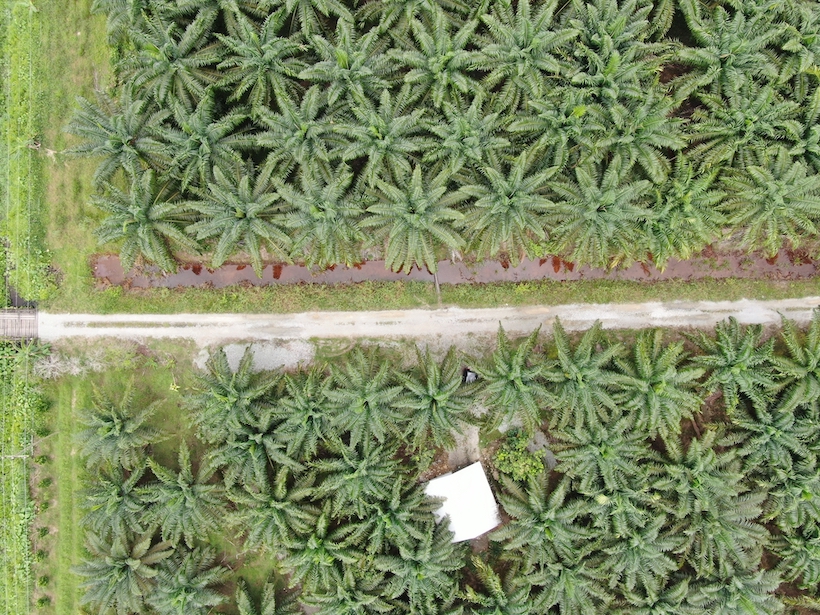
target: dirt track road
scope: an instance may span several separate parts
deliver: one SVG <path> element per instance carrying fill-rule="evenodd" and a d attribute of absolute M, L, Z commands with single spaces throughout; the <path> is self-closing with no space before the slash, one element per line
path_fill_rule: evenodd
<path fill-rule="evenodd" d="M 191 338 L 201 347 L 238 341 L 387 338 L 410 338 L 420 341 L 454 343 L 465 337 L 484 337 L 495 333 L 500 322 L 510 334 L 527 334 L 540 325 L 547 330 L 558 316 L 567 330 L 586 330 L 598 319 L 608 329 L 636 329 L 650 327 L 710 327 L 732 315 L 744 323 L 778 324 L 782 315 L 798 322 L 808 322 L 813 308 L 820 306 L 820 297 L 769 301 L 699 302 L 681 301 L 661 303 L 507 307 L 484 309 L 449 308 L 434 310 L 376 311 L 366 312 L 316 312 L 272 315 L 248 314 L 96 315 L 39 313 L 39 336 L 46 342 L 68 337 L 113 337 L 138 340 L 145 338 Z"/>

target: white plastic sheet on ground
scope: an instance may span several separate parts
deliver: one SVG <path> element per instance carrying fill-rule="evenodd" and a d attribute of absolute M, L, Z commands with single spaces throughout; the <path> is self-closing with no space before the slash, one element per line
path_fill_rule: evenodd
<path fill-rule="evenodd" d="M 445 498 L 443 504 L 436 512 L 438 519 L 442 519 L 445 515 L 449 517 L 449 527 L 455 533 L 452 542 L 458 542 L 475 538 L 496 527 L 500 522 L 498 507 L 480 461 L 461 470 L 432 479 L 426 484 L 425 491 L 430 496 Z"/>

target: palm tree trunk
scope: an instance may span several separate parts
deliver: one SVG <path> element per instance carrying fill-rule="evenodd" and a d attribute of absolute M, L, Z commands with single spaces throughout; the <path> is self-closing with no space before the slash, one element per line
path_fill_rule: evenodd
<path fill-rule="evenodd" d="M 434 272 L 433 274 L 435 286 L 437 301 L 438 305 L 441 306 L 442 304 L 440 288 L 437 272 Z"/>

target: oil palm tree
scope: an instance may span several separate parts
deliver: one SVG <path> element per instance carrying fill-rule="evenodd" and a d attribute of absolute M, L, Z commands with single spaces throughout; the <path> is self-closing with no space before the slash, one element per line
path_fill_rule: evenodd
<path fill-rule="evenodd" d="M 180 247 L 194 254 L 201 248 L 197 242 L 182 231 L 182 226 L 188 218 L 173 182 L 159 183 L 153 170 L 143 170 L 132 179 L 129 192 L 124 192 L 112 184 L 104 184 L 104 192 L 91 198 L 94 205 L 108 214 L 96 231 L 99 243 L 122 242 L 120 249 L 120 260 L 125 272 L 132 268 L 139 257 L 167 272 L 176 272 L 178 265 L 172 253 L 172 247 Z"/>
<path fill-rule="evenodd" d="M 140 97 L 133 86 L 127 85 L 119 90 L 119 100 L 115 100 L 104 91 L 97 91 L 98 104 L 81 97 L 77 98 L 77 108 L 72 119 L 66 127 L 65 131 L 84 139 L 81 143 L 68 149 L 68 154 L 101 157 L 101 161 L 92 178 L 92 183 L 99 189 L 115 176 L 118 170 L 123 169 L 129 178 L 137 177 L 146 166 L 158 170 L 168 167 L 170 158 L 166 149 L 157 137 L 161 124 L 172 114 L 166 109 L 156 109 L 145 99 Z"/>
<path fill-rule="evenodd" d="M 796 97 L 800 104 L 802 112 L 798 117 L 802 130 L 796 143 L 794 143 L 789 152 L 793 156 L 800 158 L 812 169 L 816 171 L 820 168 L 820 127 L 817 122 L 820 118 L 820 89 L 814 88 L 804 96 Z"/>
<path fill-rule="evenodd" d="M 682 420 L 690 418 L 699 410 L 703 400 L 695 391 L 697 381 L 704 375 L 704 368 L 682 367 L 686 354 L 681 340 L 664 346 L 662 329 L 640 332 L 636 339 L 631 360 L 617 358 L 616 363 L 621 373 L 628 378 L 622 383 L 624 396 L 619 405 L 634 417 L 634 428 L 653 438 L 661 436 L 667 448 L 679 446 Z"/>
<path fill-rule="evenodd" d="M 515 568 L 502 577 L 487 563 L 474 554 L 471 559 L 473 569 L 481 585 L 480 591 L 469 585 L 465 589 L 463 598 L 469 605 L 469 612 L 473 615 L 528 615 L 533 612 L 534 605 L 530 595 L 531 587 L 525 578 L 517 577 Z"/>
<path fill-rule="evenodd" d="M 584 500 L 573 496 L 569 478 L 563 476 L 555 485 L 551 485 L 547 475 L 543 474 L 536 477 L 531 477 L 525 486 L 516 483 L 507 477 L 502 478 L 502 489 L 498 494 L 499 501 L 510 521 L 492 532 L 490 539 L 495 542 L 501 542 L 511 558 L 521 562 L 526 570 L 555 561 L 571 561 L 584 555 L 586 545 L 595 535 L 584 521 L 589 508 Z"/>
<path fill-rule="evenodd" d="M 679 153 L 676 157 L 671 174 L 665 183 L 658 187 L 655 194 L 655 202 L 645 220 L 643 230 L 649 242 L 648 246 L 654 266 L 662 271 L 671 258 L 687 260 L 721 237 L 727 221 L 719 206 L 725 197 L 725 193 L 716 181 L 719 171 L 715 169 L 701 173 L 685 154 Z"/>
<path fill-rule="evenodd" d="M 198 390 L 186 403 L 193 411 L 192 421 L 198 428 L 198 436 L 210 444 L 221 443 L 252 421 L 268 407 L 268 394 L 279 382 L 278 378 L 255 376 L 253 369 L 253 349 L 248 345 L 235 371 L 231 368 L 223 348 L 219 348 L 212 352 L 205 365 L 205 373 L 198 375 Z"/>
<path fill-rule="evenodd" d="M 356 122 L 340 122 L 333 130 L 345 138 L 347 143 L 341 155 L 345 161 L 367 158 L 359 176 L 367 186 L 374 187 L 380 180 L 397 181 L 412 171 L 411 162 L 416 154 L 425 148 L 425 140 L 422 135 L 424 112 L 422 108 L 413 109 L 406 113 L 409 102 L 406 87 L 394 97 L 387 88 L 380 93 L 378 107 L 374 101 L 366 100 L 351 105 L 350 111 Z"/>
<path fill-rule="evenodd" d="M 681 46 L 676 49 L 675 60 L 693 68 L 692 72 L 679 78 L 676 88 L 679 96 L 685 97 L 694 92 L 706 91 L 714 95 L 728 97 L 738 93 L 753 79 L 764 83 L 777 81 L 781 71 L 779 56 L 776 52 L 779 40 L 786 30 L 786 23 L 777 23 L 766 13 L 750 14 L 742 10 L 730 11 L 719 5 L 711 9 L 711 14 L 705 17 L 698 2 L 691 0 L 682 0 L 679 5 L 695 44 Z"/>
<path fill-rule="evenodd" d="M 153 0 L 93 0 L 90 10 L 90 14 L 106 14 L 108 42 L 112 47 L 125 42 L 132 30 L 141 27 L 144 14 L 152 10 L 161 10 L 162 6 Z"/>
<path fill-rule="evenodd" d="M 781 398 L 779 410 L 785 412 L 791 412 L 801 405 L 810 405 L 820 399 L 820 310 L 814 309 L 811 323 L 804 336 L 800 334 L 794 322 L 783 318 L 780 333 L 786 352 L 773 357 L 773 362 L 780 376 L 786 379 L 785 389 Z"/>
<path fill-rule="evenodd" d="M 722 179 L 727 196 L 721 205 L 727 216 L 727 223 L 739 231 L 740 246 L 745 247 L 749 250 L 761 249 L 765 256 L 774 257 L 783 248 L 789 246 L 797 247 L 816 236 L 820 222 L 820 204 L 817 197 L 820 192 L 820 176 L 808 169 L 804 163 L 792 159 L 784 149 L 769 164 L 747 166 L 742 170 L 726 173 Z"/>
<path fill-rule="evenodd" d="M 659 517 L 668 518 L 662 508 L 658 505 L 660 492 L 646 486 L 658 465 L 658 458 L 650 452 L 639 467 L 641 473 L 633 476 L 631 480 L 625 480 L 617 489 L 611 490 L 605 488 L 596 493 L 584 493 L 591 524 L 591 532 L 597 541 L 590 545 L 589 550 L 600 558 L 601 550 L 608 546 L 607 539 L 621 540 L 625 537 L 641 534 L 646 526 Z"/>
<path fill-rule="evenodd" d="M 325 367 L 314 365 L 309 371 L 284 375 L 284 392 L 276 401 L 273 412 L 275 418 L 282 421 L 276 426 L 276 437 L 282 440 L 287 446 L 287 454 L 294 459 L 310 461 L 319 455 L 330 438 L 335 434 L 325 392 L 330 383 L 330 379 L 325 373 Z"/>
<path fill-rule="evenodd" d="M 353 173 L 347 165 L 339 164 L 329 177 L 312 177 L 303 173 L 300 178 L 301 190 L 288 183 L 282 182 L 278 185 L 278 196 L 288 205 L 289 211 L 283 223 L 293 234 L 293 244 L 290 254 L 295 260 L 304 262 L 306 266 L 323 269 L 340 264 L 350 267 L 363 260 L 362 251 L 363 234 L 358 225 L 367 202 L 359 191 L 351 187 Z"/>
<path fill-rule="evenodd" d="M 277 594 L 275 584 L 273 580 L 266 582 L 257 607 L 257 603 L 244 580 L 240 580 L 237 584 L 235 598 L 239 615 L 297 615 L 301 613 L 296 598 L 291 594 Z"/>
<path fill-rule="evenodd" d="M 592 266 L 609 268 L 641 258 L 646 254 L 646 240 L 641 230 L 641 222 L 650 217 L 649 200 L 651 184 L 648 180 L 634 180 L 619 156 L 615 156 L 608 164 L 584 164 L 575 168 L 575 180 L 563 176 L 550 182 L 550 188 L 556 194 L 550 245 L 556 254 L 560 254 L 572 261 Z"/>
<path fill-rule="evenodd" d="M 304 68 L 304 44 L 299 37 L 281 36 L 286 14 L 281 10 L 270 14 L 260 26 L 243 22 L 234 36 L 216 35 L 226 50 L 224 58 L 217 67 L 224 75 L 218 83 L 219 87 L 226 87 L 232 90 L 228 101 L 238 101 L 246 97 L 252 117 L 257 117 L 262 109 L 271 107 L 283 96 L 298 95 L 300 88 L 297 77 Z"/>
<path fill-rule="evenodd" d="M 281 0 L 275 4 L 283 5 L 286 13 L 290 18 L 294 28 L 298 25 L 303 35 L 309 39 L 311 35 L 320 32 L 325 29 L 324 23 L 334 19 L 338 21 L 353 21 L 353 16 L 346 4 L 339 0 Z"/>
<path fill-rule="evenodd" d="M 603 155 L 620 157 L 626 169 L 637 165 L 645 176 L 655 184 L 661 186 L 665 183 L 671 168 L 669 160 L 671 152 L 680 152 L 687 143 L 682 130 L 682 121 L 674 116 L 674 103 L 668 97 L 650 88 L 645 95 L 644 99 L 638 102 L 615 102 L 604 106 L 604 125 L 607 133 L 598 139 L 597 148 Z"/>
<path fill-rule="evenodd" d="M 437 170 L 446 170 L 455 176 L 466 166 L 472 169 L 480 169 L 488 166 L 495 167 L 503 155 L 511 146 L 511 141 L 502 134 L 508 120 L 502 113 L 488 111 L 483 96 L 477 95 L 472 98 L 470 105 L 446 103 L 442 105 L 441 116 L 428 117 L 426 129 L 434 136 L 424 143 L 423 156 L 422 160 L 426 163 L 435 162 Z"/>
<path fill-rule="evenodd" d="M 443 520 L 439 523 L 430 523 L 426 528 L 423 540 L 399 546 L 399 555 L 379 555 L 374 560 L 375 569 L 388 573 L 385 583 L 385 595 L 391 599 L 400 598 L 407 601 L 412 612 L 432 611 L 432 603 L 446 604 L 456 591 L 458 584 L 458 576 L 455 572 L 464 566 L 466 556 L 464 544 L 451 543 L 452 533 L 449 529 L 447 521 Z"/>
<path fill-rule="evenodd" d="M 535 606 L 535 612 L 547 612 L 554 607 L 560 607 L 560 612 L 582 615 L 595 615 L 605 611 L 615 596 L 606 586 L 606 574 L 591 562 L 571 563 L 554 562 L 537 570 L 528 576 L 528 582 L 533 585 L 532 595 Z"/>
<path fill-rule="evenodd" d="M 422 486 L 407 480 L 403 475 L 398 474 L 390 486 L 389 497 L 372 502 L 371 511 L 360 523 L 357 533 L 367 537 L 365 548 L 366 552 L 371 555 L 386 554 L 397 546 L 424 540 L 426 525 L 433 521 L 433 513 L 441 505 L 425 494 Z"/>
<path fill-rule="evenodd" d="M 74 572 L 85 579 L 79 585 L 85 592 L 80 602 L 98 613 L 115 613 L 119 615 L 130 615 L 136 612 L 143 612 L 146 600 L 155 590 L 159 570 L 158 565 L 173 554 L 172 544 L 164 542 L 153 543 L 153 530 L 141 535 L 106 536 L 90 532 L 86 532 L 86 549 L 89 556 Z"/>
<path fill-rule="evenodd" d="M 764 480 L 769 496 L 764 505 L 764 519 L 775 521 L 783 534 L 787 535 L 793 533 L 798 528 L 820 527 L 820 500 L 815 495 L 820 488 L 820 476 L 817 471 L 816 456 L 806 460 L 797 460 L 788 468 L 773 468 Z"/>
<path fill-rule="evenodd" d="M 88 530 L 100 536 L 111 535 L 118 537 L 127 535 L 129 531 L 135 534 L 141 534 L 147 530 L 144 521 L 147 505 L 138 486 L 145 473 L 145 465 L 134 467 L 129 474 L 120 467 L 98 473 L 82 491 L 82 505 L 85 512 L 82 518 L 82 524 Z"/>
<path fill-rule="evenodd" d="M 810 524 L 791 533 L 778 536 L 774 541 L 772 547 L 773 552 L 781 559 L 781 565 L 778 570 L 787 581 L 793 582 L 797 581 L 797 586 L 810 591 L 820 583 L 820 528 L 815 524 Z"/>
<path fill-rule="evenodd" d="M 625 380 L 614 368 L 613 360 L 624 354 L 625 350 L 621 344 L 603 344 L 600 322 L 596 322 L 592 328 L 586 331 L 574 350 L 560 320 L 556 319 L 553 325 L 553 342 L 557 355 L 556 359 L 547 363 L 541 376 L 550 384 L 549 389 L 552 396 L 548 403 L 551 410 L 550 423 L 553 428 L 565 428 L 569 426 L 576 430 L 582 430 L 618 417 L 620 411 L 615 394 Z"/>
<path fill-rule="evenodd" d="M 140 491 L 143 499 L 149 506 L 145 516 L 147 522 L 161 526 L 162 539 L 176 545 L 183 539 L 188 548 L 193 548 L 197 540 L 206 540 L 210 531 L 218 529 L 224 510 L 223 487 L 211 480 L 215 473 L 215 469 L 202 462 L 195 475 L 192 469 L 190 450 L 184 441 L 178 452 L 179 473 L 172 471 L 149 458 L 148 463 L 157 480 L 142 487 Z"/>
<path fill-rule="evenodd" d="M 601 569 L 609 575 L 609 588 L 632 592 L 639 591 L 653 602 L 659 598 L 671 574 L 679 569 L 680 565 L 673 553 L 681 544 L 682 540 L 673 535 L 667 535 L 665 526 L 668 519 L 663 515 L 658 515 L 640 528 L 636 528 L 630 534 L 610 540 L 602 549 Z"/>
<path fill-rule="evenodd" d="M 652 457 L 652 453 L 643 435 L 630 429 L 630 422 L 624 418 L 613 423 L 585 425 L 570 431 L 553 430 L 551 435 L 559 441 L 555 447 L 556 457 L 562 465 L 567 476 L 573 480 L 574 489 L 582 494 L 594 497 L 604 490 L 614 492 L 624 489 L 629 489 L 643 474 L 641 465 Z"/>
<path fill-rule="evenodd" d="M 699 439 L 693 439 L 685 451 L 670 452 L 670 460 L 666 462 L 666 476 L 662 477 L 654 484 L 654 488 L 666 494 L 663 502 L 677 519 L 669 531 L 684 538 L 684 543 L 680 551 L 697 576 L 703 578 L 716 574 L 724 578 L 741 573 L 760 560 L 761 550 L 768 540 L 768 531 L 756 521 L 761 517 L 765 493 L 751 490 L 745 482 L 740 463 L 734 451 L 722 452 L 716 449 L 716 432 L 710 429 Z"/>
<path fill-rule="evenodd" d="M 412 372 L 396 374 L 406 391 L 404 398 L 396 402 L 397 406 L 403 408 L 407 414 L 405 436 L 407 444 L 418 451 L 430 446 L 448 448 L 455 444 L 454 434 L 463 433 L 463 427 L 471 422 L 469 411 L 473 401 L 472 396 L 463 390 L 461 364 L 453 346 L 440 363 L 431 355 L 428 347 L 423 354 L 417 346 L 416 350 L 417 362 Z"/>
<path fill-rule="evenodd" d="M 289 539 L 294 534 L 308 534 L 315 525 L 321 510 L 309 502 L 314 492 L 312 476 L 305 475 L 293 480 L 291 470 L 284 466 L 277 470 L 274 480 L 265 480 L 260 486 L 247 486 L 229 491 L 227 496 L 236 506 L 236 510 L 230 514 L 231 523 L 240 529 L 246 535 L 245 546 L 250 549 L 268 551 L 278 555 L 286 552 Z"/>
<path fill-rule="evenodd" d="M 763 613 L 775 615 L 784 611 L 784 605 L 774 593 L 781 583 L 780 575 L 775 570 L 761 570 L 752 568 L 736 572 L 730 576 L 722 576 L 710 579 L 695 588 L 690 599 L 692 604 L 715 615 L 734 615 L 738 613 Z"/>
<path fill-rule="evenodd" d="M 716 325 L 714 338 L 702 332 L 692 339 L 705 354 L 697 355 L 691 359 L 695 365 L 705 368 L 709 375 L 703 387 L 709 393 L 721 390 L 727 412 L 731 414 L 744 399 L 748 399 L 755 407 L 764 408 L 772 401 L 774 395 L 781 386 L 774 369 L 773 360 L 774 338 L 762 342 L 763 330 L 760 325 L 743 326 L 733 317 Z"/>
<path fill-rule="evenodd" d="M 171 166 L 170 175 L 180 181 L 183 192 L 189 187 L 198 187 L 204 190 L 208 184 L 215 181 L 214 169 L 219 169 L 229 176 L 233 176 L 237 168 L 243 165 L 242 152 L 251 149 L 255 144 L 254 139 L 248 134 L 242 132 L 242 127 L 247 117 L 238 107 L 226 113 L 220 114 L 218 110 L 215 90 L 209 88 L 203 95 L 194 110 L 190 111 L 178 103 L 174 108 L 175 126 L 166 126 L 161 136 L 175 152 Z"/>
<path fill-rule="evenodd" d="M 159 615 L 206 615 L 213 612 L 213 607 L 217 607 L 227 601 L 227 597 L 213 588 L 227 581 L 230 570 L 224 566 L 216 565 L 216 552 L 210 547 L 198 547 L 189 551 L 177 551 L 174 556 L 163 563 L 158 572 L 156 579 L 156 586 L 147 601 Z"/>
<path fill-rule="evenodd" d="M 560 75 L 566 75 L 571 66 L 563 59 L 564 51 L 580 33 L 575 29 L 554 23 L 555 14 L 559 4 L 557 0 L 549 0 L 533 8 L 528 0 L 516 4 L 501 2 L 492 4 L 492 11 L 480 16 L 488 32 L 479 38 L 481 50 L 473 62 L 474 67 L 487 73 L 481 83 L 491 95 L 492 108 L 512 113 L 527 99 L 540 99 L 548 91 L 547 83 Z"/>
<path fill-rule="evenodd" d="M 540 327 L 514 347 L 508 338 L 502 326 L 499 325 L 496 347 L 489 361 L 473 366 L 482 381 L 486 404 L 495 410 L 489 417 L 490 425 L 497 426 L 504 422 L 521 421 L 526 431 L 531 433 L 541 425 L 543 418 L 541 406 L 547 397 L 547 391 L 543 384 L 542 375 L 544 367 L 534 352 Z"/>
<path fill-rule="evenodd" d="M 374 439 L 380 443 L 387 441 L 388 436 L 400 433 L 398 425 L 400 415 L 394 404 L 403 391 L 401 385 L 395 380 L 391 366 L 377 350 L 366 351 L 356 347 L 341 365 L 331 365 L 331 372 L 334 384 L 325 391 L 334 427 L 349 434 L 348 445 L 353 447 Z"/>
<path fill-rule="evenodd" d="M 333 138 L 334 126 L 330 118 L 323 113 L 326 107 L 326 95 L 318 85 L 309 88 L 301 98 L 296 100 L 283 96 L 279 99 L 277 112 L 261 110 L 255 120 L 256 124 L 265 130 L 256 134 L 256 144 L 263 149 L 267 156 L 265 168 L 268 175 L 273 174 L 285 178 L 295 169 L 300 173 L 311 178 L 322 175 L 327 176 L 331 174 L 331 161 L 339 158 L 341 154 L 338 149 L 343 140 Z"/>
<path fill-rule="evenodd" d="M 169 10 L 173 17 L 183 22 L 191 21 L 203 13 L 217 13 L 217 18 L 229 35 L 234 36 L 245 26 L 260 22 L 266 17 L 272 8 L 269 0 L 177 0 L 172 3 L 173 9 Z"/>
<path fill-rule="evenodd" d="M 810 75 L 813 67 L 820 59 L 820 48 L 817 36 L 820 31 L 820 20 L 817 14 L 808 6 L 801 3 L 790 2 L 782 4 L 784 11 L 780 22 L 786 25 L 778 43 L 783 53 L 778 55 L 780 66 L 779 83 L 786 85 L 795 92 L 802 93 L 813 89 Z"/>
<path fill-rule="evenodd" d="M 402 38 L 408 48 L 397 50 L 391 54 L 392 58 L 405 72 L 404 83 L 411 87 L 417 104 L 423 104 L 428 98 L 438 109 L 446 102 L 456 102 L 461 96 L 483 92 L 482 85 L 469 74 L 478 57 L 477 53 L 469 49 L 474 40 L 475 31 L 479 24 L 477 20 L 468 20 L 456 30 L 441 9 L 437 8 L 421 19 L 410 20 L 411 37 Z"/>
<path fill-rule="evenodd" d="M 758 87 L 748 86 L 744 90 L 728 99 L 706 94 L 699 95 L 703 105 L 694 111 L 689 128 L 690 141 L 694 144 L 688 151 L 691 160 L 699 164 L 702 170 L 707 171 L 714 167 L 731 166 L 739 169 L 760 164 L 761 160 L 772 160 L 780 147 L 800 143 L 803 138 L 804 128 L 800 123 L 798 114 L 799 104 L 793 100 L 783 99 L 771 86 Z"/>
<path fill-rule="evenodd" d="M 551 212 L 553 204 L 547 196 L 547 183 L 559 170 L 556 166 L 541 170 L 536 166 L 533 153 L 525 151 L 512 162 L 505 177 L 498 167 L 485 166 L 482 170 L 483 177 L 479 183 L 461 186 L 459 190 L 475 199 L 463 222 L 466 232 L 470 234 L 470 244 L 479 257 L 494 258 L 501 252 L 507 254 L 514 265 L 525 255 L 530 255 L 532 244 L 546 239 L 546 214 Z"/>
<path fill-rule="evenodd" d="M 788 473 L 792 468 L 793 463 L 815 458 L 810 448 L 817 435 L 818 429 L 814 422 L 800 419 L 792 412 L 774 408 L 757 407 L 749 412 L 740 407 L 732 416 L 730 421 L 736 429 L 731 440 L 744 460 L 744 471 L 751 474 L 757 471 L 769 475 L 782 471 Z"/>
<path fill-rule="evenodd" d="M 212 255 L 212 267 L 219 267 L 240 250 L 248 253 L 255 273 L 261 278 L 265 267 L 262 250 L 286 260 L 291 242 L 284 228 L 286 210 L 267 175 L 257 170 L 236 168 L 233 172 L 227 172 L 217 166 L 213 168 L 213 181 L 208 182 L 207 189 L 196 190 L 198 199 L 186 201 L 186 206 L 201 214 L 201 219 L 186 227 L 186 231 L 200 240 L 216 239 Z"/>
<path fill-rule="evenodd" d="M 142 28 L 129 32 L 136 51 L 121 62 L 122 78 L 147 94 L 160 106 L 180 105 L 190 113 L 205 96 L 209 85 L 217 82 L 218 74 L 215 69 L 223 54 L 218 41 L 209 41 L 208 37 L 213 28 L 217 15 L 217 11 L 203 11 L 185 27 L 155 12 L 143 21 Z"/>
<path fill-rule="evenodd" d="M 352 583 L 337 586 L 325 591 L 321 591 L 302 595 L 300 602 L 316 615 L 336 615 L 343 613 L 350 615 L 369 615 L 400 612 L 402 607 L 398 601 L 385 599 L 382 593 L 384 574 L 369 570 L 366 574 L 356 577 Z"/>
<path fill-rule="evenodd" d="M 374 28 L 361 35 L 350 20 L 337 20 L 334 36 L 326 38 L 317 34 L 312 36 L 310 40 L 313 52 L 318 56 L 317 60 L 299 73 L 299 78 L 315 84 L 321 84 L 326 90 L 328 105 L 332 107 L 338 103 L 343 107 L 364 104 L 375 94 L 390 87 L 390 75 L 394 69 L 385 52 L 385 41 Z"/>
<path fill-rule="evenodd" d="M 471 6 L 461 0 L 382 0 L 378 2 L 370 2 L 362 4 L 356 12 L 356 20 L 360 23 L 373 24 L 375 29 L 381 34 L 386 34 L 398 40 L 407 36 L 412 22 L 433 14 L 444 8 L 444 16 L 456 25 L 460 24 L 471 12 Z"/>
<path fill-rule="evenodd" d="M 354 582 L 354 568 L 362 563 L 362 554 L 353 543 L 354 526 L 344 523 L 338 524 L 332 523 L 331 500 L 326 500 L 314 527 L 308 533 L 292 534 L 288 542 L 289 551 L 283 562 L 285 567 L 290 573 L 290 585 L 295 586 L 298 582 L 308 594 L 330 590 L 342 586 L 351 586 Z"/>
<path fill-rule="evenodd" d="M 587 97 L 579 88 L 555 86 L 550 95 L 537 99 L 527 99 L 525 108 L 513 117 L 508 126 L 508 130 L 514 135 L 519 135 L 531 142 L 533 151 L 544 152 L 544 158 L 554 159 L 555 163 L 573 166 L 579 163 L 585 163 L 600 156 L 599 142 L 603 139 L 606 130 L 604 109 L 600 104 L 589 101 Z"/>
<path fill-rule="evenodd" d="M 230 434 L 227 440 L 210 450 L 208 457 L 208 463 L 222 470 L 225 486 L 230 489 L 236 484 L 260 489 L 268 479 L 270 471 L 275 471 L 280 465 L 296 471 L 302 470 L 304 466 L 287 454 L 287 445 L 275 437 L 275 429 L 277 421 L 271 409 L 268 408 L 246 421 Z"/>
<path fill-rule="evenodd" d="M 615 101 L 643 100 L 649 90 L 655 86 L 657 73 L 668 54 L 668 45 L 651 42 L 652 28 L 648 19 L 653 5 L 631 0 L 622 3 L 615 0 L 596 0 L 589 2 L 572 0 L 570 15 L 566 22 L 567 26 L 579 32 L 563 52 L 574 60 L 569 76 L 572 86 L 580 89 L 588 103 L 598 102 L 607 107 Z"/>
<path fill-rule="evenodd" d="M 399 462 L 395 457 L 397 450 L 392 446 L 372 444 L 370 440 L 365 440 L 357 446 L 348 446 L 339 442 L 331 448 L 331 456 L 315 460 L 310 465 L 310 470 L 318 475 L 313 499 L 325 498 L 332 503 L 330 510 L 332 517 L 338 517 L 344 514 L 364 519 L 369 515 L 375 503 L 390 499 L 392 484 L 399 469 Z"/>
<path fill-rule="evenodd" d="M 121 468 L 131 471 L 141 466 L 146 447 L 161 440 L 159 433 L 147 423 L 156 410 L 159 400 L 141 408 L 134 408 L 133 382 L 128 382 L 118 401 L 114 401 L 95 387 L 90 407 L 80 409 L 78 416 L 79 422 L 85 427 L 77 435 L 79 454 L 84 458 L 88 469 L 108 467 L 115 471 Z"/>
<path fill-rule="evenodd" d="M 657 596 L 648 596 L 640 591 L 627 591 L 623 593 L 624 599 L 610 611 L 615 615 L 699 615 L 703 611 L 698 607 L 692 605 L 688 598 L 692 595 L 688 577 L 683 579 L 670 581 Z"/>

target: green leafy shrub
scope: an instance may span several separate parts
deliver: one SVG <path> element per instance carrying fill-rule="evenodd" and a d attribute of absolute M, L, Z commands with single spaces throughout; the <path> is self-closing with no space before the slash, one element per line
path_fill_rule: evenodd
<path fill-rule="evenodd" d="M 516 481 L 526 481 L 531 477 L 535 477 L 544 471 L 544 462 L 540 454 L 527 451 L 528 437 L 523 431 L 515 429 L 509 431 L 505 442 L 496 453 L 493 459 L 496 468 L 501 472 L 508 475 Z"/>

